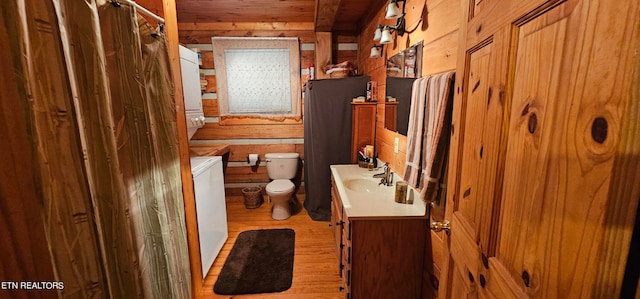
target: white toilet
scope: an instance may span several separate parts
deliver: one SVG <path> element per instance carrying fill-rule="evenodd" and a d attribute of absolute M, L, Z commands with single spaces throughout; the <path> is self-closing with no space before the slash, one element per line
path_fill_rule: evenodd
<path fill-rule="evenodd" d="M 267 172 L 269 177 L 272 181 L 266 185 L 266 192 L 273 206 L 272 218 L 276 220 L 283 220 L 289 218 L 291 214 L 289 203 L 295 189 L 295 185 L 290 180 L 296 176 L 299 159 L 299 153 L 267 153 L 265 156 Z"/>

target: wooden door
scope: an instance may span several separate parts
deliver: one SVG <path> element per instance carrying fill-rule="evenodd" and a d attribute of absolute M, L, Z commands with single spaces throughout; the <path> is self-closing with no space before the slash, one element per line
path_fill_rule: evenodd
<path fill-rule="evenodd" d="M 460 31 L 460 48 L 456 82 L 446 218 L 450 221 L 448 277 L 441 276 L 440 296 L 450 298 L 617 298 L 620 292 L 640 193 L 640 98 L 638 90 L 640 4 L 636 1 L 573 0 L 564 1 L 462 0 L 464 11 Z"/>

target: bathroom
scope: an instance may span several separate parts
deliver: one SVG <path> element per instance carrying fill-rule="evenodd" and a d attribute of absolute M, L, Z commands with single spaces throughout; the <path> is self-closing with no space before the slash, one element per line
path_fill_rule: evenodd
<path fill-rule="evenodd" d="M 372 58 L 370 49 L 381 44 L 372 39 L 379 24 L 396 25 L 395 20 L 385 20 L 387 1 L 341 1 L 354 6 L 344 8 L 333 1 L 296 1 L 265 20 L 251 15 L 243 1 L 217 1 L 221 6 L 206 19 L 191 12 L 199 7 L 188 0 L 138 0 L 139 4 L 166 19 L 164 27 L 175 63 L 178 43 L 201 51 L 204 88 L 202 100 L 205 122 L 189 142 L 182 135 L 179 148 L 191 274 L 188 281 L 181 281 L 195 298 L 223 298 L 213 293 L 216 276 L 223 263 L 216 261 L 210 275 L 202 279 L 193 240 L 197 237 L 193 191 L 190 178 L 189 157 L 195 155 L 222 155 L 225 163 L 224 179 L 230 236 L 219 257 L 226 257 L 238 232 L 250 229 L 291 227 L 297 232 L 293 285 L 287 292 L 272 294 L 301 298 L 344 298 L 331 229 L 325 221 L 313 221 L 302 206 L 305 196 L 303 177 L 306 142 L 303 122 L 294 119 L 289 123 L 251 123 L 223 125 L 217 96 L 216 67 L 211 41 L 212 36 L 290 37 L 299 40 L 299 81 L 301 90 L 313 69 L 315 79 L 330 78 L 321 67 L 348 61 L 356 66 L 358 74 L 368 76 L 377 84 L 374 152 L 400 177 L 405 173 L 407 137 L 393 130 L 386 120 L 390 110 L 386 102 L 387 60 L 422 42 L 421 77 L 455 71 L 456 77 L 448 167 L 447 193 L 431 211 L 429 222 L 439 222 L 440 230 L 425 233 L 421 298 L 475 296 L 554 298 L 578 294 L 596 297 L 602 291 L 590 285 L 611 285 L 614 294 L 638 294 L 638 275 L 627 266 L 637 260 L 637 211 L 639 194 L 638 165 L 640 150 L 636 120 L 639 113 L 637 89 L 638 57 L 622 54 L 638 52 L 638 36 L 639 4 L 625 3 L 604 7 L 604 1 L 530 1 L 534 4 L 509 6 L 500 1 L 462 1 L 476 3 L 462 10 L 459 1 L 396 1 L 404 9 L 405 33 L 393 32 L 393 42 L 379 48 L 382 58 Z M 77 284 L 66 265 L 49 251 L 57 241 L 44 227 L 43 190 L 39 190 L 42 178 L 17 182 L 5 173 L 16 173 L 15 178 L 32 178 L 51 162 L 33 159 L 37 143 L 13 127 L 28 128 L 17 107 L 5 100 L 18 97 L 3 85 L 3 127 L 9 132 L 3 157 L 17 157 L 4 162 L 2 185 L 3 210 L 24 212 L 7 214 L 10 229 L 2 232 L 16 245 L 5 256 L 17 256 L 19 268 L 0 277 L 1 282 L 22 280 L 57 281 L 56 277 L 70 277 L 63 280 L 69 293 Z M 267 195 L 259 209 L 246 209 L 241 190 L 246 187 L 265 187 L 270 181 L 265 165 L 267 153 L 296 153 L 300 155 L 299 174 L 294 180 L 297 203 L 289 219 L 273 220 Z M 96 282 L 95 294 L 110 294 L 107 277 L 120 277 L 92 263 L 86 275 Z M 594 24 L 599 15 L 608 20 L 609 32 L 581 28 L 579 22 Z M 496 26 L 501 14 L 518 15 L 509 26 Z M 553 250 L 569 251 L 577 259 L 560 262 Z M 597 72 L 616 73 L 597 80 L 576 75 Z M 574 100 L 570 106 L 545 100 L 560 95 Z M 76 224 L 88 223 L 85 213 L 71 213 Z M 583 40 L 575 41 L 568 32 L 592 32 Z M 568 280 L 576 273 L 589 273 L 584 282 Z M 258 166 L 247 164 L 249 154 L 258 154 Z M 598 44 L 616 45 L 607 51 L 591 45 Z M 546 27 L 562 33 L 556 36 L 539 29 Z M 69 197 L 92 197 L 87 194 L 65 193 Z M 87 252 L 98 246 L 80 242 Z M 554 62 L 549 68 L 534 68 L 548 61 Z M 581 102 L 575 90 L 587 90 Z M 16 193 L 33 200 L 15 201 Z M 510 286 L 503 293 L 496 293 L 503 283 Z M 556 82 L 571 82 L 571 91 Z M 615 264 L 613 272 L 596 276 Z M 539 48 L 549 49 L 547 56 L 539 54 Z M 577 235 L 597 237 L 577 241 Z M 526 226 L 513 224 L 527 217 Z M 4 76 L 11 77 L 8 67 L 3 66 Z M 55 116 L 64 117 L 68 111 L 59 110 Z M 591 8 L 594 16 L 579 12 Z M 246 10 L 246 20 L 236 11 Z M 56 135 L 55 140 L 74 142 Z M 545 241 L 555 229 L 557 236 Z M 449 219 L 451 228 L 441 227 Z M 23 291 L 16 296 L 33 296 Z M 514 72 L 528 75 L 514 78 Z M 0 38 L 10 38 L 4 30 Z M 548 129 L 560 125 L 562 130 Z M 554 204 L 536 205 L 540 201 Z M 561 207 L 557 201 L 573 208 Z"/>

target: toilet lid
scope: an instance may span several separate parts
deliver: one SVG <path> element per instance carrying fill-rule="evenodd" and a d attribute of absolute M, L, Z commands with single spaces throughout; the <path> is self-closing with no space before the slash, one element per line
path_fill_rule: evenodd
<path fill-rule="evenodd" d="M 266 185 L 266 190 L 267 192 L 276 193 L 283 193 L 290 192 L 294 190 L 295 186 L 290 180 L 284 179 L 276 179 Z"/>

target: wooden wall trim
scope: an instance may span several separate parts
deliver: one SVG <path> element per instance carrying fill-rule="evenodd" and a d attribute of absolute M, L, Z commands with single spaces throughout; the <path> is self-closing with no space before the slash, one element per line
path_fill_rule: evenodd
<path fill-rule="evenodd" d="M 236 37 L 298 37 L 301 43 L 309 43 L 314 42 L 315 38 L 314 32 L 311 30 L 184 30 L 180 29 L 180 42 L 184 44 L 211 44 L 211 37 L 215 36 Z"/>
<path fill-rule="evenodd" d="M 322 32 L 328 32 L 332 30 L 341 0 L 316 0 L 315 11 L 315 31 Z"/>
<path fill-rule="evenodd" d="M 304 138 L 304 128 L 303 124 L 287 125 L 244 125 L 222 126 L 217 123 L 206 123 L 203 127 L 198 130 L 193 137 L 193 140 L 206 140 L 235 139 L 252 139 L 275 138 Z"/>
<path fill-rule="evenodd" d="M 310 22 L 214 22 L 206 23 L 202 22 L 194 23 L 186 23 L 178 23 L 178 30 L 183 31 L 183 30 L 198 31 L 254 31 L 258 30 L 260 31 L 264 30 L 283 31 L 314 31 L 314 24 Z"/>
<path fill-rule="evenodd" d="M 180 170 L 182 178 L 182 187 L 184 202 L 187 237 L 191 269 L 191 282 L 192 298 L 197 298 L 201 292 L 203 283 L 200 256 L 200 251 L 195 204 L 195 195 L 193 187 L 187 129 L 183 95 L 179 51 L 178 47 L 179 43 L 179 38 L 175 0 L 162 0 L 163 8 L 163 13 L 165 20 L 165 29 L 175 88 L 175 96 L 177 123 L 178 131 L 180 166 Z"/>
<path fill-rule="evenodd" d="M 229 144 L 229 149 L 230 153 L 229 160 L 231 162 L 246 162 L 247 158 L 250 153 L 254 153 L 259 154 L 259 158 L 261 161 L 265 161 L 264 154 L 269 153 L 298 153 L 303 160 L 304 158 L 304 145 L 299 143 L 281 144 L 276 144 L 274 143 L 278 141 L 273 140 L 274 144 Z"/>
<path fill-rule="evenodd" d="M 315 79 L 325 79 L 330 77 L 325 72 L 320 70 L 325 66 L 332 63 L 332 36 L 331 32 L 316 32 L 315 35 Z"/>
<path fill-rule="evenodd" d="M 216 99 L 213 100 L 209 99 L 203 99 L 202 102 L 203 112 L 206 117 L 218 117 L 219 115 L 219 101 Z"/>

